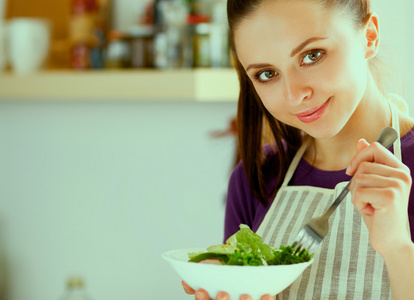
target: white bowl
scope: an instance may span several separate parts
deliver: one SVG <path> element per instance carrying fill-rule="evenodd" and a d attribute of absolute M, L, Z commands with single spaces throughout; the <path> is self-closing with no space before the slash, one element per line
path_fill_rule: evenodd
<path fill-rule="evenodd" d="M 163 253 L 162 256 L 189 286 L 196 290 L 202 288 L 206 290 L 213 299 L 219 291 L 225 291 L 230 295 L 230 299 L 239 299 L 240 295 L 245 294 L 251 295 L 253 300 L 259 299 L 264 294 L 276 295 L 285 289 L 298 278 L 307 267 L 313 263 L 313 259 L 309 262 L 287 265 L 259 266 L 239 266 L 219 265 L 188 262 L 188 253 L 207 251 L 201 247 L 168 251 Z"/>

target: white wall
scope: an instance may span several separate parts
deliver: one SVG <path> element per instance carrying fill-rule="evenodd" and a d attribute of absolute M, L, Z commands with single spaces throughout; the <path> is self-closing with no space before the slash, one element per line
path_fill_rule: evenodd
<path fill-rule="evenodd" d="M 409 0 L 396 1 L 380 0 L 372 0 L 372 9 L 379 15 L 381 39 L 380 44 L 379 56 L 384 62 L 391 73 L 392 82 L 390 83 L 391 87 L 396 87 L 396 91 L 404 96 L 409 108 L 410 114 L 414 116 L 414 86 L 412 83 L 412 73 L 411 69 L 413 64 L 412 55 L 414 44 L 413 40 L 414 34 L 412 29 L 414 25 L 414 21 L 412 17 L 412 13 L 414 9 L 414 3 Z"/>
<path fill-rule="evenodd" d="M 187 247 L 200 247 L 221 243 L 223 237 L 224 201 L 234 152 L 234 141 L 232 137 L 217 139 L 210 138 L 211 131 L 225 129 L 236 110 L 236 104 L 167 103 L 69 102 L 16 102 L 0 101 L 0 242 L 2 253 L 6 258 L 9 300 L 55 300 L 63 293 L 65 279 L 72 274 L 80 274 L 85 278 L 88 290 L 95 300 L 170 299 L 182 299 L 183 295 L 179 278 L 161 258 L 162 251 Z"/>

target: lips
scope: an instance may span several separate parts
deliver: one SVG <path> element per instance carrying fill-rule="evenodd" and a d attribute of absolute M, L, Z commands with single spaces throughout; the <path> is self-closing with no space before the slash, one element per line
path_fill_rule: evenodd
<path fill-rule="evenodd" d="M 299 120 L 305 123 L 310 123 L 315 121 L 319 119 L 324 113 L 326 109 L 330 102 L 331 98 L 328 99 L 328 100 L 321 105 L 305 111 L 297 114 L 296 115 Z"/>

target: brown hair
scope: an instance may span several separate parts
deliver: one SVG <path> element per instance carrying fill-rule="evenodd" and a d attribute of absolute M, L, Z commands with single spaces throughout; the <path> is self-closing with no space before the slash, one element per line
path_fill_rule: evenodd
<path fill-rule="evenodd" d="M 238 139 L 238 150 L 249 184 L 250 189 L 255 197 L 264 205 L 275 195 L 282 183 L 292 159 L 306 137 L 304 133 L 298 129 L 287 125 L 275 119 L 263 105 L 243 67 L 237 57 L 234 41 L 234 33 L 240 21 L 258 9 L 265 0 L 227 0 L 227 13 L 234 59 L 234 64 L 238 75 L 240 87 L 237 117 Z M 363 27 L 369 18 L 370 12 L 370 0 L 313 0 L 322 4 L 328 9 L 338 9 L 354 18 L 356 27 Z M 265 155 L 263 151 L 263 144 L 269 141 L 277 147 L 276 155 Z M 266 186 L 266 182 L 275 176 L 274 170 L 278 170 L 276 183 L 273 188 Z"/>

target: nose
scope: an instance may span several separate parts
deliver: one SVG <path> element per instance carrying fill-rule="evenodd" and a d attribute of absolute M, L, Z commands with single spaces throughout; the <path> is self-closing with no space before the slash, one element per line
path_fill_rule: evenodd
<path fill-rule="evenodd" d="M 311 87 L 307 83 L 306 79 L 301 76 L 298 71 L 295 70 L 285 74 L 284 78 L 285 88 L 285 98 L 288 103 L 292 106 L 299 106 L 303 102 L 311 98 L 313 91 Z"/>

